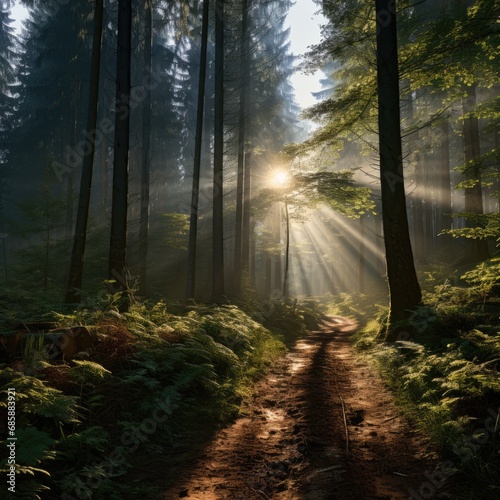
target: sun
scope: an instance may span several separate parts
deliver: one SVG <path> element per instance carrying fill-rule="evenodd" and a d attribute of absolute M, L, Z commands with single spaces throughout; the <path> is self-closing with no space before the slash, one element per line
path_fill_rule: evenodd
<path fill-rule="evenodd" d="M 282 170 L 279 170 L 274 172 L 273 177 L 273 183 L 278 187 L 283 187 L 287 185 L 289 181 L 290 180 L 289 175 L 286 171 Z"/>

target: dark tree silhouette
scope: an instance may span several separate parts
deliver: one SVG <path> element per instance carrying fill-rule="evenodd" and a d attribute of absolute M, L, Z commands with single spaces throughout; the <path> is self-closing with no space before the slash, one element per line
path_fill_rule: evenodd
<path fill-rule="evenodd" d="M 383 220 L 386 253 L 387 271 L 390 295 L 390 310 L 389 327 L 395 326 L 398 322 L 407 318 L 413 309 L 421 303 L 421 292 L 415 270 L 409 234 L 403 173 L 403 165 L 401 137 L 397 35 L 396 14 L 396 2 L 389 0 L 376 0 L 377 30 L 377 80 L 378 84 L 380 168 Z"/>
<path fill-rule="evenodd" d="M 223 205 L 223 171 L 224 149 L 224 0 L 216 0 L 215 47 L 215 116 L 214 139 L 214 168 L 213 191 L 213 270 L 212 301 L 216 302 L 220 300 L 224 294 L 224 262 Z"/>
<path fill-rule="evenodd" d="M 115 132 L 111 223 L 111 229 L 108 272 L 108 278 L 117 282 L 112 291 L 122 291 L 127 290 L 127 270 L 126 261 L 127 227 L 128 181 L 128 166 L 129 144 L 131 73 L 131 41 L 132 19 L 132 0 L 119 0 L 118 7 L 117 63 L 116 79 Z"/>
<path fill-rule="evenodd" d="M 103 0 L 96 0 L 94 15 L 94 26 L 89 98 L 87 125 L 88 137 L 88 150 L 83 160 L 78 207 L 76 219 L 74 240 L 70 264 L 69 275 L 65 299 L 65 303 L 76 303 L 80 301 L 81 294 L 84 260 L 88 222 L 93 171 L 96 135 L 99 94 L 100 66 L 101 62 L 101 48 L 103 21 Z"/>
<path fill-rule="evenodd" d="M 196 272 L 197 237 L 200 182 L 200 174 L 202 146 L 206 82 L 207 55 L 209 15 L 209 0 L 203 0 L 202 29 L 198 94 L 194 160 L 192 190 L 191 197 L 189 238 L 188 249 L 188 261 L 187 274 L 186 297 L 193 298 L 195 294 Z"/>

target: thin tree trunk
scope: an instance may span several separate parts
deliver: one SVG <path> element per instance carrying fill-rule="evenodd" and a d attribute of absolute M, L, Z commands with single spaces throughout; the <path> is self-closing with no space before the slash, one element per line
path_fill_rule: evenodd
<path fill-rule="evenodd" d="M 85 251 L 92 180 L 95 149 L 99 91 L 101 52 L 101 47 L 103 23 L 103 0 L 96 0 L 94 16 L 94 28 L 90 82 L 89 103 L 87 122 L 87 142 L 89 149 L 83 160 L 78 207 L 75 228 L 75 233 L 71 257 L 68 281 L 65 298 L 65 303 L 79 303 L 81 298 L 84 257 Z"/>
<path fill-rule="evenodd" d="M 187 270 L 186 298 L 194 298 L 195 294 L 196 272 L 196 260 L 198 221 L 199 203 L 200 178 L 202 147 L 205 98 L 208 37 L 209 11 L 209 0 L 203 0 L 203 9 L 201 45 L 199 79 L 197 113 L 193 175 L 191 199 L 191 205 Z"/>
<path fill-rule="evenodd" d="M 366 251 L 365 242 L 365 221 L 362 215 L 359 220 L 360 224 L 360 239 L 358 271 L 359 287 L 359 292 L 363 294 L 365 293 L 365 272 L 366 262 L 365 255 Z"/>
<path fill-rule="evenodd" d="M 264 296 L 270 296 L 272 291 L 272 258 L 270 253 L 266 251 L 264 254 L 265 262 L 266 263 L 265 268 L 265 275 Z"/>
<path fill-rule="evenodd" d="M 4 232 L 5 224 L 4 219 L 3 197 L 0 192 L 0 238 L 2 245 L 3 267 L 3 271 L 6 282 L 8 280 L 8 276 L 7 253 L 7 236 Z"/>
<path fill-rule="evenodd" d="M 415 187 L 410 197 L 411 203 L 411 212 L 412 218 L 410 226 L 413 236 L 413 246 L 415 259 L 419 262 L 425 262 L 425 255 L 424 218 L 423 195 L 425 191 L 423 179 L 424 162 L 421 160 L 422 154 L 415 151 L 417 147 L 416 138 L 418 141 L 418 132 L 413 132 L 409 138 L 408 148 L 411 155 L 414 166 L 414 179 Z M 412 93 L 410 91 L 406 107 L 408 121 L 412 124 L 414 123 L 414 106 Z M 405 87 L 409 87 L 409 82 L 405 80 Z"/>
<path fill-rule="evenodd" d="M 283 296 L 286 301 L 289 297 L 289 263 L 290 241 L 290 226 L 288 204 L 285 199 L 285 211 L 286 233 L 285 260 L 284 276 L 283 285 Z"/>
<path fill-rule="evenodd" d="M 74 194 L 75 188 L 74 184 L 75 180 L 74 170 L 67 174 L 66 195 L 66 209 L 65 234 L 68 239 L 73 235 L 74 217 Z"/>
<path fill-rule="evenodd" d="M 441 197 L 440 202 L 440 231 L 447 229 L 451 229 L 452 223 L 452 216 L 451 218 L 452 208 L 451 181 L 450 162 L 450 156 L 449 121 L 445 120 L 440 126 L 442 137 L 440 148 L 440 174 L 439 172 Z M 441 236 L 441 238 L 446 238 L 445 243 L 445 247 L 448 247 L 451 243 L 450 238 L 447 234 L 446 236 Z"/>
<path fill-rule="evenodd" d="M 75 169 L 73 169 L 67 176 L 66 208 L 66 237 L 71 238 L 74 234 L 74 200 L 75 182 L 76 174 Z M 73 103 L 74 110 L 73 123 L 72 146 L 75 151 L 78 140 L 77 134 L 79 113 L 78 112 L 78 99 L 80 94 L 81 86 L 80 78 L 78 78 L 75 84 Z"/>
<path fill-rule="evenodd" d="M 390 309 L 389 328 L 409 317 L 410 311 L 421 303 L 421 292 L 415 270 L 409 234 L 404 183 L 400 115 L 398 55 L 397 44 L 396 2 L 389 0 L 376 0 L 377 28 L 377 72 L 378 82 L 380 166 L 383 222 L 385 240 L 387 271 L 390 295 Z"/>
<path fill-rule="evenodd" d="M 248 26 L 249 0 L 243 0 L 242 32 L 241 45 L 240 76 L 240 100 L 239 104 L 238 143 L 237 187 L 236 202 L 235 247 L 234 262 L 233 291 L 236 296 L 241 295 L 242 273 L 242 230 L 244 175 L 245 145 L 246 115 L 246 105 L 248 82 L 248 59 L 249 45 Z"/>
<path fill-rule="evenodd" d="M 423 168 L 423 161 L 418 161 L 421 155 L 416 155 L 416 167 L 415 178 L 416 186 L 413 192 L 412 201 L 413 223 L 413 233 L 414 239 L 415 257 L 418 262 L 422 263 L 426 262 L 425 242 L 424 223 L 423 192 L 425 192 L 423 178 L 423 174 L 421 171 Z"/>
<path fill-rule="evenodd" d="M 108 210 L 109 206 L 108 198 L 109 178 L 108 166 L 107 162 L 108 144 L 108 140 L 106 136 L 103 136 L 103 141 L 101 147 L 100 155 L 101 183 L 101 209 L 105 212 Z"/>
<path fill-rule="evenodd" d="M 373 217 L 374 224 L 373 226 L 374 230 L 375 244 L 378 251 L 377 256 L 377 270 L 381 276 L 386 272 L 386 266 L 383 255 L 384 253 L 384 241 L 381 212 L 377 209 L 377 213 Z"/>
<path fill-rule="evenodd" d="M 213 194 L 213 268 L 212 301 L 216 302 L 220 301 L 224 294 L 224 269 L 223 226 L 223 167 L 224 145 L 224 0 L 216 0 L 215 57 L 215 120 L 214 133 L 214 171 Z"/>
<path fill-rule="evenodd" d="M 250 229 L 249 233 L 250 241 L 249 264 L 250 269 L 249 272 L 249 276 L 250 286 L 255 289 L 257 280 L 256 279 L 256 249 L 255 226 L 255 220 L 252 218 L 250 222 Z"/>
<path fill-rule="evenodd" d="M 250 253 L 251 239 L 250 235 L 251 231 L 251 179 L 252 159 L 252 155 L 250 151 L 247 151 L 245 155 L 244 184 L 244 201 L 243 214 L 242 237 L 242 272 L 248 279 L 250 276 Z"/>
<path fill-rule="evenodd" d="M 424 216 L 424 230 L 425 240 L 424 244 L 425 250 L 425 256 L 426 260 L 429 255 L 433 255 L 434 234 L 432 221 L 433 217 L 433 205 L 432 186 L 434 186 L 436 181 L 433 177 L 431 168 L 432 160 L 429 154 L 424 153 L 423 157 L 424 159 L 423 165 L 424 169 L 423 174 L 425 191 Z"/>
<path fill-rule="evenodd" d="M 147 294 L 148 287 L 147 274 L 147 263 L 149 240 L 150 190 L 150 144 L 151 122 L 151 87 L 145 86 L 145 97 L 143 105 L 142 132 L 141 184 L 140 207 L 139 236 L 139 266 L 140 290 L 143 295 Z M 152 0 L 146 0 L 144 4 L 145 25 L 144 48 L 144 67 L 147 72 L 152 64 Z"/>
<path fill-rule="evenodd" d="M 274 256 L 275 263 L 274 272 L 274 288 L 278 290 L 280 289 L 282 281 L 281 249 L 281 230 L 280 209 L 279 204 L 275 202 L 273 209 L 273 223 L 274 229 L 273 233 L 274 237 L 274 242 L 276 245 L 277 250 Z"/>
<path fill-rule="evenodd" d="M 132 17 L 132 0 L 119 0 L 118 9 L 117 62 L 116 85 L 116 107 L 112 202 L 110 246 L 108 276 L 110 280 L 116 281 L 116 285 L 112 289 L 114 293 L 127 290 L 126 250 L 127 236 L 128 175 L 130 107 L 131 73 L 131 39 Z M 127 304 L 122 305 L 126 308 Z"/>
<path fill-rule="evenodd" d="M 464 155 L 466 164 L 478 160 L 481 154 L 480 149 L 479 124 L 478 118 L 473 115 L 476 107 L 476 93 L 475 86 L 467 87 L 467 98 L 463 99 L 463 103 L 464 121 L 463 125 Z M 483 203 L 480 166 L 469 167 L 465 174 L 466 180 L 475 181 L 473 187 L 465 188 L 465 212 L 476 214 L 483 214 Z M 476 262 L 488 259 L 490 255 L 487 241 L 483 239 L 470 239 L 466 241 L 465 252 L 465 262 L 470 263 Z M 466 220 L 466 227 L 477 227 L 477 222 Z"/>

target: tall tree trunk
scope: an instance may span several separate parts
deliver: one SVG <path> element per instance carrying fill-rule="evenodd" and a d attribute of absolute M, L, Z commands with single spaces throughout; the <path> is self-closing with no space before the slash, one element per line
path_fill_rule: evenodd
<path fill-rule="evenodd" d="M 249 43 L 248 26 L 249 0 L 243 0 L 242 28 L 240 70 L 240 93 L 239 112 L 238 135 L 238 154 L 237 177 L 236 212 L 235 237 L 234 272 L 233 281 L 234 293 L 237 297 L 241 294 L 242 272 L 242 231 L 244 170 L 246 129 L 246 103 L 248 83 L 248 61 Z"/>
<path fill-rule="evenodd" d="M 423 195 L 425 191 L 423 180 L 423 174 L 424 164 L 421 160 L 422 154 L 416 151 L 418 138 L 418 132 L 413 132 L 408 139 L 408 153 L 414 166 L 414 171 L 413 178 L 415 186 L 410 196 L 411 204 L 411 215 L 412 215 L 410 227 L 413 235 L 413 248 L 416 261 L 421 262 L 425 262 L 425 245 L 423 217 Z M 408 99 L 405 108 L 406 108 L 407 118 L 410 124 L 414 124 L 414 105 L 412 92 L 408 91 Z M 410 87 L 409 82 L 405 79 L 403 87 Z"/>
<path fill-rule="evenodd" d="M 87 122 L 87 143 L 89 149 L 83 160 L 78 207 L 75 228 L 75 232 L 71 257 L 68 281 L 65 298 L 65 303 L 79 303 L 81 298 L 80 291 L 82 287 L 83 269 L 86 241 L 91 190 L 95 149 L 99 91 L 102 34 L 103 24 L 103 0 L 96 0 L 94 16 L 94 27 L 90 83 L 89 102 Z"/>
<path fill-rule="evenodd" d="M 275 266 L 274 267 L 274 289 L 278 290 L 281 288 L 282 278 L 281 251 L 281 221 L 280 212 L 281 212 L 279 204 L 275 202 L 273 209 L 273 228 L 274 243 L 277 249 L 274 255 Z"/>
<path fill-rule="evenodd" d="M 76 173 L 74 168 L 67 176 L 66 207 L 66 237 L 70 238 L 70 237 L 74 236 L 74 197 Z M 75 83 L 75 87 L 72 106 L 74 111 L 73 116 L 73 129 L 71 141 L 73 150 L 76 150 L 78 139 L 78 133 L 79 109 L 78 104 L 81 88 L 81 81 L 79 77 Z"/>
<path fill-rule="evenodd" d="M 194 298 L 195 294 L 196 270 L 196 259 L 199 203 L 200 177 L 203 133 L 203 129 L 205 98 L 208 36 L 209 12 L 209 0 L 203 0 L 203 12 L 199 77 L 195 147 L 192 188 L 189 237 L 188 250 L 187 275 L 186 298 Z"/>
<path fill-rule="evenodd" d="M 223 223 L 223 168 L 224 146 L 224 0 L 216 0 L 215 47 L 215 120 L 214 133 L 214 170 L 213 193 L 213 268 L 212 301 L 218 303 L 224 294 L 224 264 Z"/>
<path fill-rule="evenodd" d="M 358 274 L 358 278 L 359 284 L 358 288 L 360 293 L 365 294 L 365 278 L 366 260 L 365 256 L 366 252 L 365 237 L 365 220 L 362 215 L 359 220 L 360 224 L 360 232 L 359 251 Z"/>
<path fill-rule="evenodd" d="M 452 208 L 451 179 L 450 164 L 450 141 L 449 137 L 450 129 L 449 121 L 446 120 L 440 124 L 441 135 L 439 176 L 440 198 L 440 209 L 439 232 L 446 229 L 451 229 L 452 225 L 452 216 L 451 218 Z M 441 246 L 444 250 L 450 249 L 452 243 L 450 235 L 443 235 L 439 238 L 443 238 Z"/>
<path fill-rule="evenodd" d="M 107 161 L 108 153 L 108 139 L 104 134 L 100 152 L 100 160 L 99 158 L 100 165 L 101 201 L 101 209 L 105 214 L 109 207 L 109 191 L 109 174 Z"/>
<path fill-rule="evenodd" d="M 284 278 L 283 283 L 283 294 L 284 300 L 288 300 L 289 296 L 289 275 L 290 241 L 290 223 L 289 216 L 288 203 L 285 199 L 285 213 L 286 233 L 285 256 Z"/>
<path fill-rule="evenodd" d="M 384 256 L 384 239 L 382 223 L 382 217 L 381 212 L 377 207 L 377 213 L 373 217 L 373 229 L 375 240 L 375 244 L 378 251 L 377 256 L 377 271 L 381 277 L 386 271 L 386 266 Z"/>
<path fill-rule="evenodd" d="M 376 0 L 377 28 L 377 70 L 378 84 L 380 165 L 382 206 L 387 268 L 390 296 L 390 305 L 389 330 L 396 331 L 395 324 L 409 317 L 409 312 L 421 303 L 421 292 L 415 270 L 409 234 L 403 173 L 400 114 L 396 11 L 396 2 L 389 0 Z"/>
<path fill-rule="evenodd" d="M 147 273 L 147 262 L 149 241 L 150 189 L 150 150 L 151 116 L 151 88 L 148 86 L 144 86 L 145 98 L 143 103 L 142 118 L 141 182 L 139 226 L 139 268 L 140 292 L 145 296 L 148 290 Z M 144 7 L 144 70 L 149 72 L 152 67 L 152 0 L 145 0 Z"/>
<path fill-rule="evenodd" d="M 497 175 L 495 184 L 496 190 L 500 195 L 500 162 L 497 163 L 496 171 Z M 500 131 L 498 130 L 494 132 L 495 136 L 494 137 L 494 148 L 498 150 L 499 148 L 500 150 Z M 500 212 L 500 198 L 497 197 L 494 210 Z"/>
<path fill-rule="evenodd" d="M 428 256 L 433 254 L 434 244 L 433 215 L 433 197 L 432 188 L 435 184 L 436 180 L 433 175 L 433 167 L 432 169 L 433 159 L 428 153 L 423 153 L 423 175 L 425 191 L 424 215 L 425 253 L 426 261 Z"/>
<path fill-rule="evenodd" d="M 467 87 L 467 97 L 463 99 L 463 103 L 464 121 L 463 125 L 464 157 L 466 164 L 478 160 L 481 154 L 480 149 L 479 123 L 478 119 L 474 114 L 476 106 L 476 91 L 475 86 Z M 476 165 L 468 168 L 465 174 L 465 179 L 475 183 L 472 187 L 465 188 L 465 212 L 476 214 L 483 214 L 483 204 L 480 166 Z M 466 263 L 472 263 L 488 259 L 490 255 L 487 241 L 479 239 L 470 239 L 466 241 L 464 258 Z M 466 227 L 477 227 L 477 221 L 466 220 Z"/>
<path fill-rule="evenodd" d="M 256 249 L 255 226 L 255 219 L 252 218 L 250 222 L 250 227 L 249 236 L 250 240 L 249 263 L 249 278 L 250 286 L 255 289 L 257 284 L 256 275 L 257 264 L 256 259 Z"/>
<path fill-rule="evenodd" d="M 270 253 L 266 251 L 265 253 L 264 251 L 265 265 L 265 275 L 264 292 L 264 296 L 270 296 L 272 291 L 272 257 Z"/>
<path fill-rule="evenodd" d="M 126 256 L 127 230 L 128 178 L 129 135 L 130 115 L 131 61 L 132 0 L 119 0 L 118 7 L 117 63 L 116 82 L 116 106 L 112 201 L 111 228 L 108 276 L 110 280 L 115 280 L 116 284 L 112 289 L 113 293 L 128 290 L 127 281 Z M 126 308 L 127 304 L 122 305 Z"/>
<path fill-rule="evenodd" d="M 245 155 L 244 184 L 244 200 L 243 213 L 242 236 L 242 272 L 248 279 L 250 276 L 250 263 L 251 229 L 251 180 L 252 158 L 252 153 L 248 150 Z"/>
<path fill-rule="evenodd" d="M 413 229 L 415 256 L 416 260 L 421 263 L 426 263 L 424 218 L 423 195 L 425 191 L 424 184 L 424 176 L 422 170 L 424 168 L 423 161 L 420 162 L 421 154 L 417 154 L 415 157 L 415 180 L 416 186 L 413 192 L 412 201 L 413 223 Z"/>

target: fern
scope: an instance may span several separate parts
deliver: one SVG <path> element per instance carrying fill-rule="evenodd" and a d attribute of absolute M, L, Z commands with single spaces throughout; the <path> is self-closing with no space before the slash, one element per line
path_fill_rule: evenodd
<path fill-rule="evenodd" d="M 68 370 L 68 377 L 74 381 L 82 385 L 95 385 L 111 375 L 111 372 L 99 364 L 91 361 L 73 360 L 75 365 Z"/>
<path fill-rule="evenodd" d="M 79 422 L 75 397 L 63 395 L 61 391 L 48 386 L 41 380 L 35 377 L 27 376 L 21 374 L 9 368 L 7 368 L 0 373 L 0 381 L 7 381 L 0 390 L 0 393 L 6 393 L 8 387 L 16 387 L 16 395 L 19 413 L 20 414 L 39 416 L 52 419 L 57 423 L 75 423 Z M 6 407 L 6 397 L 0 403 L 0 407 Z"/>
<path fill-rule="evenodd" d="M 83 457 L 90 456 L 95 456 L 95 452 L 103 453 L 107 450 L 109 443 L 109 433 L 99 426 L 92 426 L 70 435 L 59 443 L 63 448 L 64 451 L 58 453 L 59 455 L 75 462 L 81 462 Z"/>
<path fill-rule="evenodd" d="M 50 473 L 39 465 L 48 460 L 52 460 L 56 458 L 56 452 L 51 449 L 54 441 L 48 434 L 33 427 L 19 428 L 16 431 L 16 472 L 17 476 L 16 493 L 22 497 L 36 498 L 40 498 L 39 493 L 49 490 L 48 486 L 44 485 L 39 476 L 50 477 Z M 0 464 L 0 472 L 4 477 L 9 469 L 6 458 Z M 5 446 L 7 442 L 1 442 L 1 446 Z"/>

